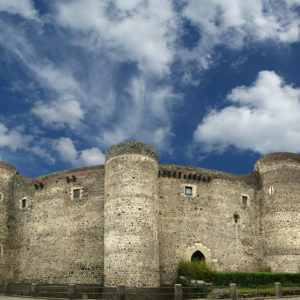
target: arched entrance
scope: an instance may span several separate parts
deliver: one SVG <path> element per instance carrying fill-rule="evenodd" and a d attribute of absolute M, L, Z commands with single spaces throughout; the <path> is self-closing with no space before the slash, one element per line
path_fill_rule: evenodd
<path fill-rule="evenodd" d="M 204 258 L 204 261 L 207 263 L 212 263 L 211 249 L 210 249 L 201 243 L 196 243 L 192 246 L 190 246 L 186 248 L 185 253 L 183 257 L 183 259 L 187 261 L 191 261 L 194 254 L 195 254 L 196 258 L 200 254 L 196 254 L 194 253 L 200 252 Z M 200 256 L 201 258 L 201 255 Z"/>
<path fill-rule="evenodd" d="M 205 261 L 205 257 L 201 251 L 197 250 L 197 251 L 193 253 L 191 257 L 191 261 Z"/>

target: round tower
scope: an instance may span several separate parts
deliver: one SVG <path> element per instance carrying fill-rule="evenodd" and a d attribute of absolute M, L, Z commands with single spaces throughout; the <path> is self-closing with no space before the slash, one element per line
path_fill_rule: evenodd
<path fill-rule="evenodd" d="M 300 155 L 289 153 L 275 153 L 266 156 L 257 161 L 255 165 L 255 171 L 259 171 L 261 188 L 262 229 L 265 259 L 265 264 L 271 267 L 274 272 L 298 272 L 300 264 L 300 170 Z"/>
<path fill-rule="evenodd" d="M 146 144 L 138 142 L 122 142 L 109 148 L 106 153 L 105 176 L 105 198 L 104 213 L 105 217 L 104 234 L 104 282 L 105 286 L 113 286 L 124 285 L 129 287 L 154 286 L 159 286 L 160 282 L 159 277 L 159 247 L 157 234 L 158 229 L 158 153 L 154 148 Z"/>
<path fill-rule="evenodd" d="M 13 183 L 13 179 L 16 173 L 15 167 L 9 164 L 4 162 L 0 162 L 0 283 L 4 283 L 8 281 L 12 278 L 11 261 L 10 237 L 9 218 L 9 214 L 11 210 L 13 203 L 13 192 L 14 188 Z"/>

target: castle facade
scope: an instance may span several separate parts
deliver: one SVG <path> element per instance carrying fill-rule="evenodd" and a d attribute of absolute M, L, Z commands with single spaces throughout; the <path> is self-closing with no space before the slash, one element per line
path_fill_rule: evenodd
<path fill-rule="evenodd" d="M 156 286 L 175 283 L 177 265 L 180 260 L 203 259 L 219 271 L 256 270 L 263 266 L 270 266 L 273 271 L 298 272 L 300 263 L 300 155 L 289 153 L 274 153 L 257 160 L 252 173 L 240 176 L 208 169 L 175 165 L 158 164 L 158 153 L 152 146 L 137 142 L 123 142 L 107 149 L 105 165 L 78 168 L 41 176 L 33 179 L 19 175 L 14 166 L 0 161 L 0 282 L 21 282 L 102 284 L 106 286 Z"/>

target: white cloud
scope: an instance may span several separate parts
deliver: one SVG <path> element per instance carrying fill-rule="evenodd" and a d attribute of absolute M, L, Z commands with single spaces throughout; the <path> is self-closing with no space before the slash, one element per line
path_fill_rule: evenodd
<path fill-rule="evenodd" d="M 172 0 L 153 0 L 149 1 L 141 0 L 119 1 L 75 0 L 71 2 L 64 2 L 58 1 L 56 6 L 58 14 L 57 19 L 60 24 L 85 33 L 85 37 L 81 44 L 93 51 L 106 48 L 108 53 L 117 61 L 130 61 L 137 62 L 140 69 L 147 72 L 152 72 L 161 76 L 169 72 L 169 64 L 173 61 L 174 50 L 173 48 L 177 33 L 177 16 L 173 9 Z M 83 38 L 82 36 L 76 36 L 77 39 Z"/>
<path fill-rule="evenodd" d="M 49 151 L 49 145 L 51 145 L 50 143 L 46 145 L 45 146 L 42 142 L 39 146 L 40 140 L 35 140 L 35 141 L 34 145 L 32 142 L 28 150 L 32 153 L 36 154 L 38 156 L 43 159 L 47 163 L 51 165 L 55 163 L 56 160 L 55 159 L 51 154 Z"/>
<path fill-rule="evenodd" d="M 37 102 L 33 108 L 32 113 L 36 115 L 41 119 L 43 123 L 58 127 L 65 126 L 63 125 L 68 124 L 71 128 L 75 128 L 75 127 L 84 117 L 84 112 L 79 102 L 75 100 L 71 100 L 67 101 L 54 101 L 49 103 Z"/>
<path fill-rule="evenodd" d="M 235 88 L 226 98 L 231 104 L 220 111 L 213 110 L 208 114 L 198 126 L 194 133 L 194 139 L 195 143 L 199 143 L 203 150 L 208 152 L 212 151 L 219 152 L 223 152 L 230 146 L 234 146 L 239 149 L 244 150 L 248 149 L 263 154 L 281 151 L 300 152 L 300 89 L 284 83 L 283 79 L 274 72 L 270 71 L 262 71 L 252 86 L 248 87 L 243 86 Z"/>
<path fill-rule="evenodd" d="M 23 62 L 22 66 L 34 83 L 32 91 L 33 98 L 28 101 L 32 106 L 28 111 L 33 118 L 31 132 L 35 136 L 41 137 L 46 134 L 45 128 L 51 127 L 56 129 L 70 130 L 73 140 L 62 138 L 55 144 L 62 160 L 74 165 L 94 164 L 105 160 L 102 152 L 93 146 L 102 148 L 123 140 L 136 139 L 152 144 L 161 151 L 167 149 L 172 135 L 172 112 L 179 98 L 175 96 L 170 79 L 170 65 L 176 60 L 182 58 L 184 63 L 198 61 L 202 68 L 209 68 L 216 46 L 223 45 L 233 48 L 241 48 L 252 42 L 265 41 L 269 39 L 285 43 L 291 43 L 299 40 L 299 17 L 294 10 L 300 0 L 290 0 L 280 1 L 280 5 L 275 5 L 274 1 L 260 0 L 253 6 L 253 0 L 200 0 L 188 0 L 182 12 L 175 11 L 174 0 L 111 0 L 107 1 L 89 0 L 73 0 L 71 1 L 51 1 L 52 11 L 43 19 L 45 23 L 30 22 L 31 26 L 24 26 L 24 30 L 17 24 L 11 24 L 4 19 L 0 23 L 0 27 L 5 28 L 0 38 L 1 45 L 11 52 L 14 61 Z M 250 149 L 247 140 L 240 138 L 247 129 L 240 125 L 237 131 L 242 131 L 236 138 L 228 133 L 229 142 L 217 133 L 233 125 L 230 121 L 233 115 L 242 124 L 247 121 L 255 128 L 264 122 L 270 127 L 268 118 L 276 116 L 269 106 L 281 105 L 281 101 L 272 95 L 272 105 L 263 101 L 255 102 L 253 97 L 246 103 L 247 95 L 237 88 L 228 99 L 232 105 L 221 111 L 212 111 L 195 132 L 195 140 L 204 144 L 207 149 L 222 151 L 231 144 L 241 148 Z M 183 17 L 189 19 L 199 30 L 201 38 L 194 49 L 188 50 L 178 43 L 181 37 Z M 14 0 L 0 1 L 0 9 L 20 14 L 28 18 L 36 18 L 37 14 L 31 1 Z M 45 144 L 36 144 L 31 150 L 51 163 L 55 160 Z M 271 82 L 285 97 L 289 86 L 277 82 L 272 76 Z M 3 134 L 3 141 L 14 136 L 17 142 L 18 133 L 22 138 L 21 130 L 14 129 Z M 75 146 L 77 139 L 85 140 L 91 148 L 81 150 L 77 150 Z M 218 124 L 219 116 L 223 117 L 225 126 L 221 123 L 218 128 L 212 126 L 210 120 Z M 244 89 L 252 95 L 263 73 L 253 87 Z M 188 83 L 193 82 L 192 74 L 187 72 L 184 77 Z M 180 72 L 188 68 L 188 64 L 182 64 Z M 201 131 L 201 128 L 211 128 L 209 133 Z M 285 107 L 292 97 L 286 97 Z M 265 76 L 263 82 L 271 86 Z M 38 132 L 33 126 L 41 128 L 42 132 Z M 65 132 L 59 131 L 60 136 L 66 136 Z M 262 137 L 257 145 L 262 145 Z M 48 50 L 43 44 L 50 45 Z M 199 81 L 193 83 L 198 86 Z M 250 135 L 250 140 L 255 138 Z"/>
<path fill-rule="evenodd" d="M 105 146 L 113 144 L 120 141 L 134 138 L 151 144 L 162 150 L 166 149 L 168 147 L 170 138 L 173 134 L 171 128 L 170 107 L 176 105 L 176 101 L 179 101 L 180 98 L 174 94 L 171 88 L 167 86 L 157 86 L 148 82 L 142 77 L 136 78 L 135 76 L 132 80 L 127 89 L 128 97 L 126 100 L 126 105 L 122 110 L 119 118 L 115 120 L 113 128 L 104 130 L 101 134 L 99 139 Z"/>
<path fill-rule="evenodd" d="M 28 56 L 26 58 L 23 54 L 23 60 L 28 67 L 35 73 L 39 82 L 44 86 L 52 89 L 59 93 L 64 98 L 69 97 L 75 94 L 79 95 L 82 93 L 79 82 L 74 78 L 70 69 L 56 66 L 50 63 L 41 60 L 37 60 L 37 56 L 33 51 L 30 56 L 34 55 L 36 59 L 34 62 L 30 60 Z"/>
<path fill-rule="evenodd" d="M 72 140 L 69 138 L 65 138 L 61 137 L 55 144 L 55 149 L 57 150 L 60 157 L 63 161 L 68 162 L 72 164 L 76 164 L 77 156 L 78 156 L 77 151 L 74 145 Z"/>
<path fill-rule="evenodd" d="M 137 62 L 140 69 L 146 72 L 152 72 L 161 76 L 170 72 L 169 67 L 175 57 L 180 58 L 184 61 L 197 61 L 202 68 L 208 68 L 212 60 L 212 55 L 216 46 L 223 45 L 232 48 L 241 48 L 252 42 L 271 40 L 284 43 L 291 43 L 299 41 L 299 28 L 300 24 L 299 11 L 299 0 L 284 0 L 279 3 L 267 0 L 257 0 L 253 6 L 253 0 L 191 0 L 183 2 L 184 7 L 182 12 L 176 11 L 171 0 L 153 0 L 149 1 L 143 0 L 115 0 L 105 1 L 89 0 L 83 1 L 75 0 L 71 2 L 56 1 L 56 10 L 58 23 L 85 34 L 75 36 L 73 41 L 93 51 L 106 50 L 116 62 L 127 60 Z M 190 51 L 177 43 L 183 30 L 181 26 L 183 21 L 182 17 L 187 18 L 198 28 L 201 37 L 197 46 Z"/>
<path fill-rule="evenodd" d="M 255 1 L 255 6 L 252 0 L 225 0 L 205 0 L 201 1 L 195 0 L 189 0 L 182 14 L 191 21 L 200 31 L 201 37 L 197 46 L 191 51 L 187 51 L 183 54 L 186 60 L 195 59 L 203 69 L 208 68 L 211 61 L 211 55 L 217 45 L 225 45 L 231 48 L 240 48 L 252 42 L 256 42 L 268 40 L 272 40 L 276 42 L 291 43 L 299 41 L 299 31 L 300 21 L 299 14 L 295 9 L 298 4 L 299 7 L 299 0 L 280 1 L 280 4 L 275 1 L 261 0 Z"/>
<path fill-rule="evenodd" d="M 74 166 L 95 165 L 99 164 L 103 164 L 105 160 L 105 155 L 97 148 L 93 147 L 89 149 L 85 149 L 80 151 L 76 150 L 75 146 L 72 140 L 69 138 L 62 137 L 54 143 L 54 147 L 62 161 L 69 163 Z"/>
<path fill-rule="evenodd" d="M 0 123 L 0 147 L 7 147 L 14 151 L 18 149 L 25 148 L 26 148 L 31 138 L 30 136 L 24 135 L 22 133 L 19 129 L 16 128 L 9 130 L 4 124 Z"/>
<path fill-rule="evenodd" d="M 82 150 L 79 157 L 79 161 L 82 162 L 83 165 L 92 165 L 103 164 L 105 160 L 105 155 L 97 148 L 93 147 L 93 148 Z"/>
<path fill-rule="evenodd" d="M 40 56 L 38 52 L 35 52 L 34 45 L 28 42 L 25 36 L 15 30 L 13 27 L 5 26 L 0 20 L 0 24 L 6 27 L 6 32 L 0 39 L 0 43 L 15 54 L 31 72 L 33 78 L 39 83 L 39 87 L 43 87 L 53 99 L 50 101 L 47 99 L 35 102 L 31 111 L 34 114 L 40 118 L 46 126 L 62 127 L 67 125 L 74 129 L 84 117 L 83 101 L 82 100 L 86 95 L 83 91 L 80 84 L 74 77 L 72 73 L 72 66 L 69 65 L 65 66 L 63 65 L 57 66 Z"/>
<path fill-rule="evenodd" d="M 3 11 L 12 14 L 18 14 L 24 17 L 25 18 L 32 19 L 36 19 L 38 18 L 38 14 L 34 7 L 34 6 L 31 0 L 0 0 L 0 11 Z"/>
<path fill-rule="evenodd" d="M 12 28 L 8 27 L 7 37 L 0 41 L 20 59 L 31 72 L 39 87 L 46 91 L 43 101 L 32 101 L 31 113 L 39 118 L 44 126 L 59 129 L 68 126 L 78 136 L 84 134 L 89 143 L 98 143 L 94 146 L 104 147 L 126 139 L 141 139 L 145 142 L 151 143 L 163 150 L 167 146 L 172 135 L 171 122 L 169 114 L 176 99 L 171 87 L 163 84 L 158 84 L 158 80 L 148 74 L 138 73 L 131 76 L 122 87 L 122 91 L 117 90 L 115 80 L 121 77 L 114 77 L 113 70 L 118 68 L 118 64 L 106 60 L 100 55 L 94 52 L 91 57 L 91 61 L 85 66 L 87 73 L 84 78 L 79 77 L 74 68 L 73 59 L 64 61 L 58 66 L 42 58 L 38 50 L 26 40 L 26 36 L 22 36 Z"/>

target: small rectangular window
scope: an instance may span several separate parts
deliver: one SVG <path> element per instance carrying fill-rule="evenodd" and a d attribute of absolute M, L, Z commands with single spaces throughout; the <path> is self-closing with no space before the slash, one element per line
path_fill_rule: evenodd
<path fill-rule="evenodd" d="M 242 196 L 242 204 L 243 206 L 247 206 L 247 202 L 248 198 L 247 196 Z"/>
<path fill-rule="evenodd" d="M 192 187 L 187 187 L 186 185 L 185 190 L 185 195 L 188 196 L 192 196 Z"/>
<path fill-rule="evenodd" d="M 73 196 L 74 200 L 76 197 L 77 199 L 80 198 L 80 189 L 74 189 L 73 192 Z"/>
<path fill-rule="evenodd" d="M 22 199 L 22 208 L 25 208 L 26 206 L 26 199 Z"/>

